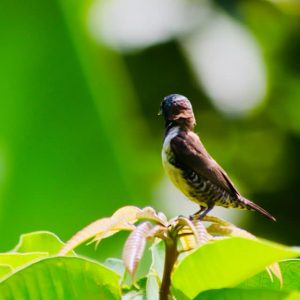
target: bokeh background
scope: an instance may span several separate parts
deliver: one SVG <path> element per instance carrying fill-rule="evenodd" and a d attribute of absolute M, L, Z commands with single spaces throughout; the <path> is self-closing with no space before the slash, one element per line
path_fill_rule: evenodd
<path fill-rule="evenodd" d="M 188 202 L 171 185 L 163 172 L 160 155 L 163 133 L 163 120 L 156 115 L 163 96 L 173 93 L 181 93 L 192 101 L 197 119 L 197 130 L 210 153 L 227 171 L 244 195 L 269 210 L 279 222 L 273 223 L 255 213 L 215 208 L 214 213 L 237 223 L 257 235 L 283 243 L 300 245 L 299 225 L 300 179 L 300 6 L 299 0 L 223 0 L 101 0 L 90 1 L 68 0 L 30 0 L 24 1 L 2 0 L 0 14 L 0 89 L 1 93 L 0 118 L 0 251 L 8 250 L 13 247 L 21 233 L 37 230 L 51 230 L 66 240 L 79 229 L 98 218 L 111 215 L 117 208 L 126 205 L 152 206 L 171 217 L 177 214 L 191 214 L 198 208 Z M 96 253 L 89 247 L 81 247 L 81 252 L 94 256 L 119 255 L 121 242 L 124 237 L 120 235 L 109 242 L 104 242 Z"/>

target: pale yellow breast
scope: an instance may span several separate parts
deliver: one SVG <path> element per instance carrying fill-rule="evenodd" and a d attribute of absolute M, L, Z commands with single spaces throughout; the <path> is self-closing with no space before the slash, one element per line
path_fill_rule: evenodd
<path fill-rule="evenodd" d="M 169 160 L 172 156 L 173 155 L 170 146 L 170 142 L 178 133 L 179 127 L 175 127 L 171 129 L 164 142 L 162 152 L 162 162 L 165 170 L 170 179 L 175 186 L 185 195 L 192 200 L 197 202 L 195 198 L 195 200 L 190 197 L 190 187 L 182 175 L 182 171 L 171 164 L 170 165 Z"/>

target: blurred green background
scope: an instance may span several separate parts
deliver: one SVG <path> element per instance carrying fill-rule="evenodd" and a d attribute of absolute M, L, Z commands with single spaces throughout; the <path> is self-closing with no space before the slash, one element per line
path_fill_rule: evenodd
<path fill-rule="evenodd" d="M 14 245 L 21 233 L 37 230 L 51 230 L 65 240 L 84 226 L 98 218 L 111 215 L 117 208 L 126 205 L 153 206 L 164 211 L 169 217 L 179 214 L 192 214 L 197 208 L 189 204 L 171 185 L 165 177 L 160 159 L 164 122 L 156 115 L 163 96 L 173 93 L 183 94 L 192 101 L 197 119 L 197 130 L 210 153 L 227 171 L 241 191 L 248 197 L 268 210 L 277 218 L 278 223 L 272 223 L 255 213 L 221 209 L 215 209 L 215 213 L 233 221 L 260 236 L 289 244 L 300 244 L 299 227 L 300 180 L 298 175 L 300 163 L 300 5 L 297 0 L 258 1 L 254 0 L 233 1 L 143 0 L 109 0 L 97 1 L 61 0 L 27 1 L 3 0 L 0 12 L 1 32 L 0 63 L 1 68 L 0 79 L 1 101 L 0 114 L 0 251 L 8 250 Z M 82 247 L 81 251 L 95 256 L 118 255 L 122 236 L 106 243 L 95 253 L 91 247 Z"/>

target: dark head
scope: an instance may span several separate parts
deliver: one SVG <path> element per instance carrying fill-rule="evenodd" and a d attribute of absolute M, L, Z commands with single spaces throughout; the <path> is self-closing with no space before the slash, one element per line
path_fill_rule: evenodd
<path fill-rule="evenodd" d="M 189 100 L 184 96 L 177 94 L 172 94 L 165 97 L 161 103 L 160 109 L 160 113 L 164 116 L 166 127 L 170 127 L 170 125 L 179 126 L 191 129 L 195 126 L 195 118 L 193 112 L 192 106 Z"/>

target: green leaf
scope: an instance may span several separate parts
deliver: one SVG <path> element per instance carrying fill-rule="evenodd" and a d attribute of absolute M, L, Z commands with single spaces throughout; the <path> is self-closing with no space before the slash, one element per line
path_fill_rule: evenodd
<path fill-rule="evenodd" d="M 124 276 L 125 271 L 125 267 L 123 261 L 121 259 L 113 258 L 109 258 L 105 260 L 103 264 L 108 268 L 114 271 L 122 277 Z"/>
<path fill-rule="evenodd" d="M 159 286 L 157 278 L 154 274 L 149 274 L 147 278 L 146 291 L 146 299 L 149 300 L 159 300 Z"/>
<path fill-rule="evenodd" d="M 0 266 L 0 278 L 1 278 L 13 271 L 13 269 L 10 265 L 2 264 Z"/>
<path fill-rule="evenodd" d="M 64 245 L 64 244 L 54 233 L 47 231 L 36 231 L 38 232 L 34 232 L 23 234 L 22 234 L 19 241 L 17 245 L 14 249 L 13 251 L 21 253 L 30 252 L 48 252 L 49 255 L 53 255 L 57 254 Z"/>
<path fill-rule="evenodd" d="M 123 291 L 122 300 L 153 300 L 147 298 L 146 291 L 147 277 L 141 277 L 136 283 L 131 285 L 124 289 L 123 287 Z"/>
<path fill-rule="evenodd" d="M 57 253 L 64 244 L 56 235 L 50 232 L 44 231 L 39 231 L 21 235 L 21 236 L 17 245 L 11 252 L 5 253 L 0 253 L 0 278 L 3 278 L 3 276 L 7 275 L 17 268 L 23 267 L 26 264 L 32 263 L 45 258 L 49 256 Z"/>
<path fill-rule="evenodd" d="M 161 240 L 157 240 L 151 247 L 151 258 L 152 260 L 149 273 L 147 277 L 146 290 L 146 299 L 149 300 L 158 300 L 159 298 L 159 290 L 163 274 L 165 251 L 165 249 L 164 242 Z"/>
<path fill-rule="evenodd" d="M 239 299 L 248 300 L 264 300 L 268 299 L 277 300 L 300 300 L 300 293 L 296 292 L 292 292 L 290 293 L 282 291 L 256 289 L 252 290 L 249 290 L 234 288 L 230 289 L 226 289 L 214 290 L 204 292 L 197 296 L 194 300 L 241 300 Z"/>
<path fill-rule="evenodd" d="M 150 269 L 150 272 L 155 274 L 158 278 L 161 281 L 163 274 L 164 263 L 165 255 L 165 249 L 164 242 L 160 240 L 160 241 L 155 242 L 151 247 L 151 257 L 152 261 Z"/>
<path fill-rule="evenodd" d="M 0 299 L 38 299 L 49 300 L 58 299 L 62 300 L 79 299 L 94 299 L 109 300 L 120 299 L 120 288 L 118 283 L 119 277 L 116 273 L 97 263 L 78 257 L 51 257 L 33 264 L 19 271 L 0 283 Z"/>
<path fill-rule="evenodd" d="M 37 253 L 39 252 L 35 253 L 0 253 L 0 265 L 8 265 L 14 269 L 32 261 L 39 260 L 39 259 L 48 257 L 48 253 L 47 252 L 43 252 Z"/>
<path fill-rule="evenodd" d="M 271 281 L 267 273 L 266 272 L 262 272 L 256 275 L 245 281 L 238 286 L 239 288 L 252 289 L 273 289 L 278 290 L 291 291 L 296 290 L 300 292 L 300 259 L 293 259 L 289 260 L 283 261 L 279 263 L 280 267 L 283 277 L 283 284 L 281 288 L 278 280 Z"/>
<path fill-rule="evenodd" d="M 194 297 L 204 290 L 216 289 L 234 286 L 263 270 L 267 266 L 274 262 L 282 259 L 295 257 L 300 254 L 300 250 L 296 248 L 287 247 L 277 244 L 261 240 L 253 240 L 237 237 L 232 238 L 226 238 L 206 244 L 202 246 L 183 259 L 175 270 L 172 277 L 172 288 L 175 295 L 183 294 L 190 298 Z"/>

